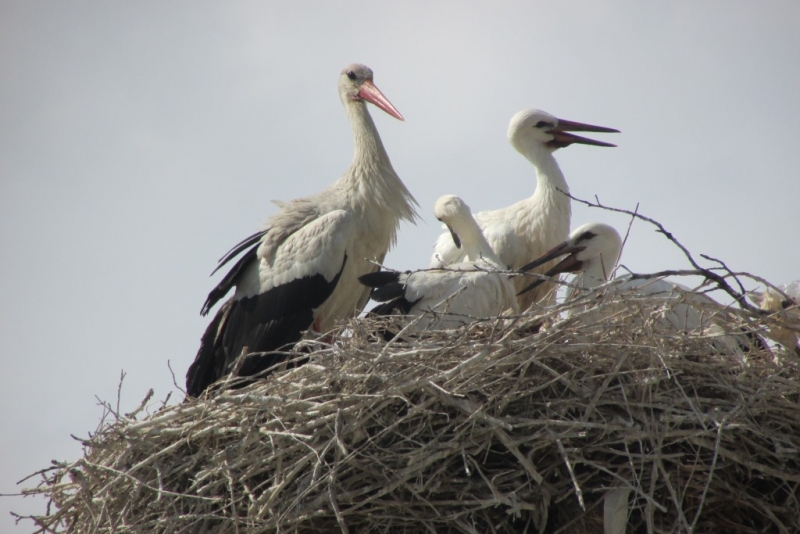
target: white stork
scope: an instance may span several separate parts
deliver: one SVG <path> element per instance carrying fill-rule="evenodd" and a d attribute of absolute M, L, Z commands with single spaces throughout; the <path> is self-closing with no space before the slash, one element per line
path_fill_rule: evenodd
<path fill-rule="evenodd" d="M 569 192 L 567 182 L 553 155 L 554 151 L 574 143 L 611 147 L 615 145 L 570 134 L 569 131 L 618 132 L 618 130 L 559 119 L 541 110 L 526 110 L 518 113 L 511 119 L 508 131 L 508 138 L 513 147 L 533 164 L 536 172 L 538 184 L 533 195 L 510 206 L 496 210 L 479 212 L 475 217 L 489 243 L 504 264 L 511 268 L 518 268 L 567 238 L 569 233 L 571 213 L 570 199 L 564 194 Z M 430 267 L 437 267 L 462 261 L 465 254 L 454 246 L 447 233 L 442 233 L 435 245 Z M 519 306 L 522 311 L 543 297 L 551 290 L 552 284 L 546 284 L 519 297 Z M 518 292 L 526 284 L 523 276 L 514 280 Z M 544 272 L 546 265 L 537 272 Z"/>
<path fill-rule="evenodd" d="M 752 346 L 764 346 L 759 338 L 747 334 L 723 335 L 721 327 L 715 323 L 713 315 L 719 310 L 719 304 L 709 297 L 676 283 L 663 279 L 630 279 L 627 275 L 617 279 L 617 283 L 608 286 L 609 291 L 647 297 L 668 305 L 663 317 L 663 324 L 668 324 L 673 330 L 689 333 L 704 333 L 714 336 L 713 343 L 718 350 L 730 353 L 747 350 Z M 567 293 L 566 299 L 570 300 L 582 292 L 596 288 L 608 282 L 619 258 L 622 242 L 619 233 L 612 227 L 606 224 L 594 222 L 585 224 L 575 229 L 565 241 L 522 268 L 526 270 L 549 264 L 560 257 L 566 256 L 543 274 L 549 277 L 564 273 L 578 273 Z M 605 307 L 598 316 L 592 315 L 589 319 L 598 321 L 613 314 L 619 308 Z M 521 292 L 530 291 L 542 283 L 541 279 L 528 284 Z"/>
<path fill-rule="evenodd" d="M 278 204 L 280 211 L 269 218 L 264 229 L 242 241 L 220 260 L 217 270 L 239 254 L 244 253 L 218 285 L 211 291 L 201 311 L 204 315 L 235 286 L 235 294 L 219 310 L 204 334 L 195 360 L 187 372 L 187 394 L 197 396 L 217 380 L 231 371 L 231 366 L 245 348 L 253 355 L 245 359 L 239 370 L 241 377 L 262 373 L 286 357 L 273 351 L 290 349 L 307 329 L 325 333 L 339 319 L 358 314 L 369 299 L 369 289 L 359 284 L 357 276 L 375 271 L 387 252 L 395 242 L 400 220 L 416 222 L 415 200 L 395 172 L 366 105 L 370 102 L 399 120 L 404 118 L 374 84 L 372 70 L 363 65 L 353 64 L 344 69 L 339 77 L 339 93 L 352 127 L 354 139 L 354 158 L 346 173 L 328 187 L 315 195 Z"/>
<path fill-rule="evenodd" d="M 469 206 L 457 196 L 445 195 L 438 199 L 434 208 L 435 217 L 446 225 L 454 245 L 464 251 L 465 261 L 442 268 L 403 273 L 388 271 L 381 271 L 360 276 L 360 281 L 373 289 L 372 298 L 383 303 L 370 312 L 381 315 L 388 315 L 398 312 L 420 318 L 414 325 L 413 330 L 438 329 L 452 329 L 480 318 L 494 317 L 508 310 L 518 312 L 514 288 L 503 266 L 489 245 L 472 215 Z"/>

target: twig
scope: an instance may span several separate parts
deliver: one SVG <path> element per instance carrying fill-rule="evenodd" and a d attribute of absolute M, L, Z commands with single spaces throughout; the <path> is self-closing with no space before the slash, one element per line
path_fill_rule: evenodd
<path fill-rule="evenodd" d="M 744 291 L 737 291 L 730 286 L 723 277 L 714 272 L 710 269 L 700 266 L 686 247 L 679 242 L 661 223 L 651 218 L 642 215 L 636 212 L 625 209 L 609 207 L 602 204 L 596 195 L 594 203 L 575 197 L 568 193 L 561 191 L 570 198 L 589 207 L 598 208 L 610 211 L 626 214 L 649 223 L 656 227 L 658 232 L 662 234 L 670 241 L 681 250 L 691 265 L 698 271 L 700 275 L 713 282 L 722 290 L 731 296 L 738 305 L 752 313 L 760 313 L 760 310 L 747 302 Z"/>

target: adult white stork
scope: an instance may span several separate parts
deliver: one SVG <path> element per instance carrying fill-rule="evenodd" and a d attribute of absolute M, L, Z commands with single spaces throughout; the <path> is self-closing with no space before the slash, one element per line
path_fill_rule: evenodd
<path fill-rule="evenodd" d="M 374 84 L 372 70 L 363 65 L 351 64 L 339 76 L 339 93 L 352 127 L 354 139 L 354 157 L 349 169 L 331 185 L 315 195 L 279 204 L 280 211 L 269 218 L 264 229 L 242 241 L 220 260 L 217 270 L 239 254 L 244 253 L 218 285 L 211 291 L 201 311 L 204 316 L 233 287 L 236 293 L 219 310 L 204 334 L 195 360 L 187 372 L 187 394 L 197 396 L 217 380 L 231 371 L 231 366 L 245 348 L 253 355 L 245 359 L 239 370 L 241 377 L 260 374 L 286 358 L 279 353 L 271 352 L 289 348 L 300 339 L 304 330 L 326 331 L 339 319 L 358 314 L 369 299 L 369 289 L 359 284 L 357 276 L 377 270 L 375 262 L 381 263 L 395 240 L 400 220 L 413 222 L 417 219 L 416 202 L 394 170 L 366 105 L 370 102 L 399 120 L 404 118 Z"/>
<path fill-rule="evenodd" d="M 725 335 L 715 320 L 720 311 L 720 305 L 708 296 L 676 283 L 663 279 L 633 279 L 624 275 L 608 287 L 609 291 L 647 297 L 654 303 L 665 306 L 663 322 L 676 331 L 696 334 L 701 333 L 713 336 L 713 343 L 718 350 L 730 353 L 748 349 L 752 346 L 764 346 L 759 338 L 747 334 Z M 532 269 L 564 257 L 543 274 L 549 277 L 564 273 L 578 273 L 567 292 L 568 301 L 579 294 L 606 284 L 609 280 L 620 255 L 622 243 L 619 233 L 612 227 L 606 224 L 594 222 L 582 225 L 573 231 L 567 240 L 548 251 L 540 257 L 524 266 L 522 270 Z M 597 314 L 586 318 L 596 322 L 614 314 L 619 309 L 613 306 L 604 308 Z M 528 284 L 522 291 L 531 291 L 542 283 L 541 279 Z M 583 308 L 588 309 L 589 303 Z"/>
<path fill-rule="evenodd" d="M 381 271 L 363 275 L 358 279 L 365 285 L 373 288 L 372 299 L 382 303 L 370 312 L 381 316 L 399 313 L 421 318 L 412 327 L 417 331 L 431 328 L 440 329 L 452 329 L 469 323 L 476 319 L 496 316 L 508 310 L 518 312 L 515 290 L 504 267 L 486 240 L 471 213 L 469 206 L 457 196 L 445 195 L 437 200 L 434 209 L 435 216 L 446 225 L 455 246 L 464 251 L 465 261 L 440 268 L 410 272 Z"/>
<path fill-rule="evenodd" d="M 571 213 L 571 199 L 565 195 L 569 190 L 566 180 L 553 155 L 553 151 L 575 143 L 611 147 L 615 145 L 574 135 L 569 131 L 619 132 L 614 129 L 559 119 L 541 110 L 532 109 L 519 112 L 511 119 L 508 131 L 508 138 L 513 147 L 534 165 L 538 184 L 532 196 L 505 208 L 477 213 L 475 218 L 492 248 L 507 267 L 518 268 L 567 238 L 569 233 Z M 444 232 L 434 245 L 431 268 L 463 261 L 464 253 L 455 247 L 448 234 Z M 544 297 L 552 288 L 552 284 L 545 284 L 518 297 L 520 310 L 525 310 L 533 303 Z M 521 290 L 528 281 L 521 277 L 514 280 L 517 290 Z M 545 265 L 536 272 L 543 272 L 549 265 Z"/>

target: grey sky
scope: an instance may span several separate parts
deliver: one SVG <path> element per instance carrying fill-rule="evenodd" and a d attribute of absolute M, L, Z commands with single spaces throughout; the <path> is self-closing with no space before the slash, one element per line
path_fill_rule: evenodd
<path fill-rule="evenodd" d="M 574 195 L 640 211 L 662 222 L 695 254 L 705 253 L 778 284 L 799 278 L 800 163 L 795 146 L 800 138 L 800 4 L 796 2 L 491 2 L 283 2 L 0 2 L 0 319 L 1 493 L 16 492 L 15 481 L 57 459 L 77 459 L 81 447 L 69 437 L 93 431 L 101 412 L 94 397 L 115 400 L 120 370 L 128 372 L 122 392 L 122 411 L 132 409 L 152 386 L 160 399 L 173 389 L 168 360 L 181 383 L 207 321 L 197 313 L 215 280 L 207 278 L 217 259 L 276 210 L 269 200 L 305 196 L 329 184 L 347 168 L 352 152 L 350 131 L 335 88 L 339 70 L 354 60 L 374 68 L 376 84 L 407 118 L 404 124 L 371 107 L 394 166 L 420 203 L 424 224 L 403 227 L 387 265 L 399 268 L 425 267 L 439 228 L 431 215 L 434 199 L 445 193 L 459 194 L 475 211 L 503 206 L 533 193 L 534 171 L 508 144 L 504 132 L 513 113 L 536 106 L 559 117 L 621 129 L 621 134 L 595 136 L 619 144 L 619 148 L 570 147 L 556 153 Z M 639 272 L 688 267 L 680 253 L 647 225 L 636 223 L 621 262 Z M 574 205 L 573 227 L 597 219 L 625 229 L 627 218 Z M 0 531 L 11 529 L 7 511 L 41 511 L 41 502 L 2 498 Z"/>

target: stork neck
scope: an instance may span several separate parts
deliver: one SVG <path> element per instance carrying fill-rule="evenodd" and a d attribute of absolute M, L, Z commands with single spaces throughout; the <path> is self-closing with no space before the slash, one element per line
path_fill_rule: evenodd
<path fill-rule="evenodd" d="M 537 180 L 537 188 L 535 193 L 557 194 L 559 190 L 569 194 L 569 188 L 564 175 L 559 166 L 551 151 L 547 150 L 539 146 L 520 151 L 534 166 L 536 170 Z"/>
<path fill-rule="evenodd" d="M 576 294 L 580 294 L 582 290 L 591 290 L 606 283 L 614 270 L 616 258 L 611 258 L 610 255 L 601 254 L 584 263 L 585 269 L 573 279 L 573 285 L 567 292 L 567 299 L 573 298 Z"/>
<path fill-rule="evenodd" d="M 395 172 L 365 102 L 349 100 L 344 103 L 352 127 L 354 139 L 354 157 L 349 169 L 337 184 L 345 191 L 350 203 L 362 217 L 367 212 L 378 218 L 368 223 L 378 232 L 384 227 L 385 222 L 391 222 L 384 230 L 388 232 L 390 244 L 395 242 L 397 223 L 402 219 L 413 222 L 418 218 L 415 208 L 416 201 Z"/>
<path fill-rule="evenodd" d="M 537 180 L 536 188 L 532 196 L 523 202 L 527 208 L 524 212 L 524 216 L 517 224 L 527 227 L 531 226 L 539 228 L 538 232 L 545 232 L 549 235 L 541 235 L 545 247 L 553 245 L 568 238 L 571 216 L 571 200 L 565 193 L 570 193 L 565 177 L 551 151 L 542 145 L 524 147 L 514 147 L 532 163 L 535 169 Z"/>
<path fill-rule="evenodd" d="M 354 156 L 352 166 L 379 167 L 393 168 L 376 127 L 364 101 L 350 101 L 346 107 L 349 116 L 354 138 Z"/>
<path fill-rule="evenodd" d="M 465 251 L 467 261 L 476 261 L 482 258 L 501 264 L 495 253 L 486 239 L 480 227 L 472 216 L 468 216 L 459 221 L 455 230 L 462 241 Z"/>
<path fill-rule="evenodd" d="M 598 256 L 589 262 L 582 275 L 581 285 L 587 289 L 591 289 L 599 286 L 607 282 L 613 268 L 613 259 L 607 258 L 603 256 Z"/>

